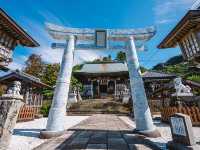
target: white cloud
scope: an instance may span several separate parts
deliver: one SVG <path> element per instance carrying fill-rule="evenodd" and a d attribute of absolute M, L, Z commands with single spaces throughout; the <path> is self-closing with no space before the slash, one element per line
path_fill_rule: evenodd
<path fill-rule="evenodd" d="M 38 14 L 42 16 L 44 18 L 45 22 L 52 22 L 59 25 L 64 25 L 64 22 L 63 24 L 64 20 L 63 22 L 60 17 L 57 16 L 53 13 L 47 10 L 43 11 L 45 10 L 41 11 L 38 11 Z M 66 24 L 69 25 L 69 23 Z"/>
<path fill-rule="evenodd" d="M 172 22 L 176 19 L 178 12 L 184 12 L 189 9 L 196 0 L 155 0 L 156 5 L 154 9 L 155 16 L 156 22 L 156 24 L 164 24 Z"/>
<path fill-rule="evenodd" d="M 79 50 L 75 51 L 74 65 L 77 64 L 78 64 L 88 61 L 93 61 L 93 60 L 102 56 L 103 56 L 107 55 L 106 51 L 102 51 L 88 50 Z"/>
<path fill-rule="evenodd" d="M 25 61 L 27 60 L 27 57 L 23 55 L 21 55 L 17 57 L 13 57 L 13 62 L 9 64 L 8 68 L 11 68 L 9 69 L 14 70 L 19 69 L 19 70 L 23 69 L 25 65 Z"/>

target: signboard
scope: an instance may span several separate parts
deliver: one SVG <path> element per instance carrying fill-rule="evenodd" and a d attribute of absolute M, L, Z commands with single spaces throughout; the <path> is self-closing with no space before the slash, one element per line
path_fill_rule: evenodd
<path fill-rule="evenodd" d="M 195 143 L 195 142 L 192 129 L 192 123 L 190 117 L 190 116 L 184 114 L 178 113 L 174 114 L 174 115 L 170 117 L 170 125 L 173 141 L 171 142 L 176 143 L 177 143 L 185 145 L 194 145 Z M 175 145 L 177 144 L 172 144 Z M 175 147 L 174 149 L 176 149 Z"/>
<path fill-rule="evenodd" d="M 106 30 L 96 30 L 95 33 L 95 44 L 97 48 L 106 48 L 107 46 L 107 34 Z"/>
<path fill-rule="evenodd" d="M 186 136 L 186 131 L 184 123 L 183 118 L 173 117 L 171 117 L 171 121 L 172 129 L 173 134 L 184 136 Z"/>

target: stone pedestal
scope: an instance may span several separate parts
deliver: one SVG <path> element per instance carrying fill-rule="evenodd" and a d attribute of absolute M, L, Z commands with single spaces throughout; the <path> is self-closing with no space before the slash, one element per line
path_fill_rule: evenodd
<path fill-rule="evenodd" d="M 4 94 L 0 99 L 0 149 L 2 150 L 6 150 L 9 145 L 10 139 L 12 135 L 13 131 L 14 128 L 16 123 L 19 111 L 21 107 L 24 103 L 22 100 L 23 100 L 23 96 L 19 95 L 9 94 Z"/>

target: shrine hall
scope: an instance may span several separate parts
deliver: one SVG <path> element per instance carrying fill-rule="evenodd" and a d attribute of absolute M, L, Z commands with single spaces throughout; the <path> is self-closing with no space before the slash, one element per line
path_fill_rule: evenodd
<path fill-rule="evenodd" d="M 73 74 L 83 85 L 83 94 L 81 94 L 85 97 L 94 98 L 104 98 L 108 97 L 117 98 L 123 97 L 123 94 L 127 94 L 130 95 L 130 82 L 127 64 L 124 62 L 115 61 L 113 62 L 93 62 L 84 64 L 82 68 L 80 70 L 73 72 Z M 145 89 L 149 89 L 146 91 L 148 94 L 151 89 L 152 85 L 156 84 L 159 80 L 159 82 L 168 81 L 166 82 L 172 81 L 173 78 L 175 78 L 175 75 L 163 73 L 152 71 L 146 71 L 142 73 L 142 77 L 144 81 L 145 85 Z"/>

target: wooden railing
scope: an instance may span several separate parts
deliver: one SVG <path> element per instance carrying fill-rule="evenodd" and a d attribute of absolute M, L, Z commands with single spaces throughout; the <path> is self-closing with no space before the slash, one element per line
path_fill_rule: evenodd
<path fill-rule="evenodd" d="M 199 126 L 200 124 L 200 111 L 198 107 L 192 106 L 194 107 L 168 107 L 163 109 L 161 113 L 161 118 L 163 122 L 168 122 L 170 117 L 171 116 L 176 113 L 182 113 L 190 116 L 192 123 L 195 126 Z"/>
<path fill-rule="evenodd" d="M 19 122 L 24 121 L 29 121 L 34 120 L 36 115 L 39 114 L 40 108 L 41 107 L 33 106 L 23 105 L 25 106 L 22 106 L 19 112 L 18 119 L 17 121 Z"/>
<path fill-rule="evenodd" d="M 41 94 L 30 94 L 32 95 L 28 95 L 32 97 L 28 97 L 27 98 L 25 94 L 24 97 L 24 102 L 25 100 L 26 104 L 24 104 L 21 108 L 19 112 L 18 119 L 17 121 L 27 121 L 34 120 L 36 115 L 39 116 L 40 112 L 40 109 L 42 105 L 43 97 Z M 28 99 L 28 98 L 29 98 L 29 102 Z"/>

